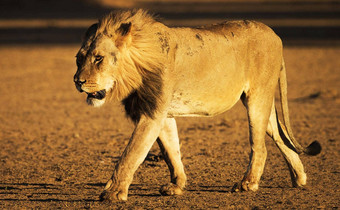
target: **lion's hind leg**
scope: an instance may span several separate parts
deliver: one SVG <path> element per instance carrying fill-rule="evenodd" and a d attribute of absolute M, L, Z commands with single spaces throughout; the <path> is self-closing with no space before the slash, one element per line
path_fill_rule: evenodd
<path fill-rule="evenodd" d="M 279 120 L 277 117 L 276 108 L 275 110 L 275 105 L 273 102 L 271 113 L 269 120 L 267 131 L 267 133 L 274 141 L 280 150 L 288 166 L 290 172 L 291 178 L 292 183 L 294 187 L 302 186 L 306 184 L 307 177 L 305 171 L 304 173 L 304 168 L 298 154 L 294 151 L 295 149 L 293 145 L 292 145 L 286 132 L 282 127 L 280 124 Z"/>
<path fill-rule="evenodd" d="M 182 194 L 186 183 L 186 176 L 184 170 L 183 164 L 181 160 L 179 140 L 177 129 L 176 122 L 174 118 L 169 118 L 165 120 L 164 126 L 161 130 L 159 137 L 157 141 L 161 150 L 165 160 L 169 168 L 171 177 L 171 183 L 167 185 L 161 186 L 160 193 L 163 195 L 178 195 Z"/>
<path fill-rule="evenodd" d="M 267 152 L 265 144 L 265 136 L 271 109 L 272 99 L 272 94 L 268 95 L 264 94 L 260 91 L 255 91 L 248 95 L 242 95 L 242 101 L 247 109 L 249 125 L 249 137 L 251 149 L 249 165 L 245 174 L 241 182 L 237 184 L 233 187 L 232 191 L 255 191 L 258 189 L 261 176 L 263 172 L 267 155 Z"/>

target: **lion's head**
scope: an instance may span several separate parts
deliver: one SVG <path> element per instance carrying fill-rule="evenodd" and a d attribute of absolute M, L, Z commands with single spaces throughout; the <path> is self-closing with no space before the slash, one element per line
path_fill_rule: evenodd
<path fill-rule="evenodd" d="M 103 105 L 108 98 L 112 98 L 118 100 L 124 99 L 136 91 L 143 88 L 148 77 L 161 74 L 162 64 L 160 47 L 154 42 L 156 34 L 148 30 L 148 26 L 155 23 L 154 19 L 143 10 L 112 13 L 99 20 L 99 22 L 93 25 L 87 30 L 82 46 L 77 54 L 77 71 L 73 78 L 77 89 L 81 92 L 87 93 L 87 103 L 97 107 Z"/>

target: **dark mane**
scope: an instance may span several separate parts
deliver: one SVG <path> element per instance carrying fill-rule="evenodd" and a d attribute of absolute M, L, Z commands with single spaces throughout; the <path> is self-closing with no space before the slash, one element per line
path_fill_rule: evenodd
<path fill-rule="evenodd" d="M 143 84 L 139 88 L 135 90 L 126 98 L 122 100 L 122 104 L 124 105 L 127 116 L 131 118 L 134 123 L 137 123 L 140 119 L 142 115 L 152 118 L 154 118 L 155 111 L 157 110 L 160 100 L 160 96 L 162 92 L 162 72 L 159 68 L 157 71 L 153 72 L 147 71 L 143 78 Z"/>

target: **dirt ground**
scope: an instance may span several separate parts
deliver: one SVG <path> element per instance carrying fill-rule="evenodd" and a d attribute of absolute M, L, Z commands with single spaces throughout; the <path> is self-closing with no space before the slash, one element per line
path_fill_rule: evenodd
<path fill-rule="evenodd" d="M 85 104 L 85 95 L 77 92 L 72 81 L 75 70 L 75 57 L 78 47 L 74 45 L 37 47 L 29 46 L 9 46 L 0 48 L 0 62 L 1 70 L 0 87 L 1 91 L 0 128 L 0 209 L 43 208 L 91 208 L 95 209 L 114 208 L 149 208 L 153 209 L 188 208 L 308 208 L 338 208 L 340 204 L 339 180 L 340 96 L 340 71 L 339 48 L 301 47 L 297 48 L 289 47 L 284 50 L 288 74 L 290 111 L 293 129 L 297 138 L 304 146 L 316 139 L 322 144 L 323 149 L 320 155 L 313 157 L 301 156 L 308 176 L 308 186 L 298 189 L 292 188 L 287 167 L 279 151 L 271 140 L 267 138 L 268 157 L 260 188 L 257 192 L 230 193 L 233 184 L 241 179 L 248 163 L 249 146 L 246 112 L 240 102 L 232 110 L 213 118 L 181 118 L 177 119 L 182 146 L 183 160 L 188 178 L 187 190 L 183 196 L 163 197 L 158 192 L 159 187 L 169 181 L 169 173 L 164 161 L 148 160 L 143 163 L 135 174 L 134 180 L 130 188 L 128 201 L 111 204 L 101 203 L 98 197 L 111 173 L 131 134 L 134 125 L 124 117 L 123 108 L 117 103 L 111 103 L 102 108 L 92 108 Z M 155 145 L 150 153 L 158 156 L 159 150 Z"/>
<path fill-rule="evenodd" d="M 300 188 L 293 188 L 290 182 L 289 171 L 279 151 L 271 139 L 267 137 L 268 156 L 259 191 L 253 192 L 231 193 L 231 189 L 235 183 L 241 180 L 248 164 L 250 148 L 248 138 L 248 125 L 245 107 L 239 102 L 228 112 L 212 118 L 178 118 L 177 121 L 181 143 L 182 158 L 188 178 L 187 188 L 184 195 L 172 197 L 161 196 L 158 190 L 160 186 L 169 182 L 170 176 L 165 162 L 157 158 L 160 152 L 156 144 L 152 149 L 150 157 L 139 168 L 130 187 L 128 201 L 108 204 L 99 201 L 99 196 L 115 165 L 126 145 L 133 130 L 133 124 L 125 117 L 122 106 L 117 102 L 108 104 L 101 108 L 93 108 L 86 105 L 85 100 L 86 96 L 77 92 L 73 83 L 73 76 L 76 70 L 75 55 L 81 43 L 75 44 L 79 36 L 72 34 L 85 29 L 64 28 L 59 34 L 53 34 L 44 41 L 45 34 L 56 29 L 50 27 L 26 30 L 1 28 L 0 33 L 0 146 L 0 209 L 111 209 L 209 209 L 213 208 L 250 209 L 294 209 L 336 209 L 340 207 L 340 178 L 339 174 L 340 144 L 340 53 L 339 36 L 332 34 L 328 42 L 319 34 L 309 37 L 308 41 L 327 44 L 305 45 L 293 45 L 304 40 L 304 34 L 299 37 L 295 28 L 279 28 L 288 41 L 297 37 L 297 42 L 292 42 L 284 48 L 284 52 L 288 81 L 288 93 L 291 123 L 296 137 L 303 146 L 317 139 L 323 147 L 321 154 L 312 157 L 301 155 L 308 177 L 307 186 Z M 327 17 L 332 25 L 331 31 L 339 33 L 337 26 L 339 19 L 332 13 L 325 12 L 318 14 Z M 11 12 L 1 13 L 6 21 L 11 16 Z M 72 10 L 66 10 L 66 14 L 74 15 Z M 182 23 L 182 19 L 178 18 L 174 24 Z M 233 14 L 237 17 L 247 13 Z M 337 44 L 332 46 L 333 40 L 337 40 Z M 20 21 L 28 17 L 22 16 Z M 307 23 L 313 22 L 307 18 Z"/>

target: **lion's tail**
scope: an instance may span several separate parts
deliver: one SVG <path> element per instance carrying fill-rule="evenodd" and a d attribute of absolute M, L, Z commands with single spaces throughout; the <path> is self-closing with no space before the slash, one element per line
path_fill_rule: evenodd
<path fill-rule="evenodd" d="M 291 129 L 289 117 L 288 103 L 287 94 L 287 87 L 286 70 L 285 65 L 283 60 L 280 73 L 279 84 L 280 99 L 282 110 L 283 120 L 284 124 L 280 123 L 283 130 L 284 128 L 291 142 L 294 146 L 298 154 L 303 153 L 307 154 L 308 155 L 316 155 L 320 153 L 321 151 L 321 146 L 319 142 L 317 141 L 312 142 L 308 147 L 302 147 L 296 140 Z"/>

